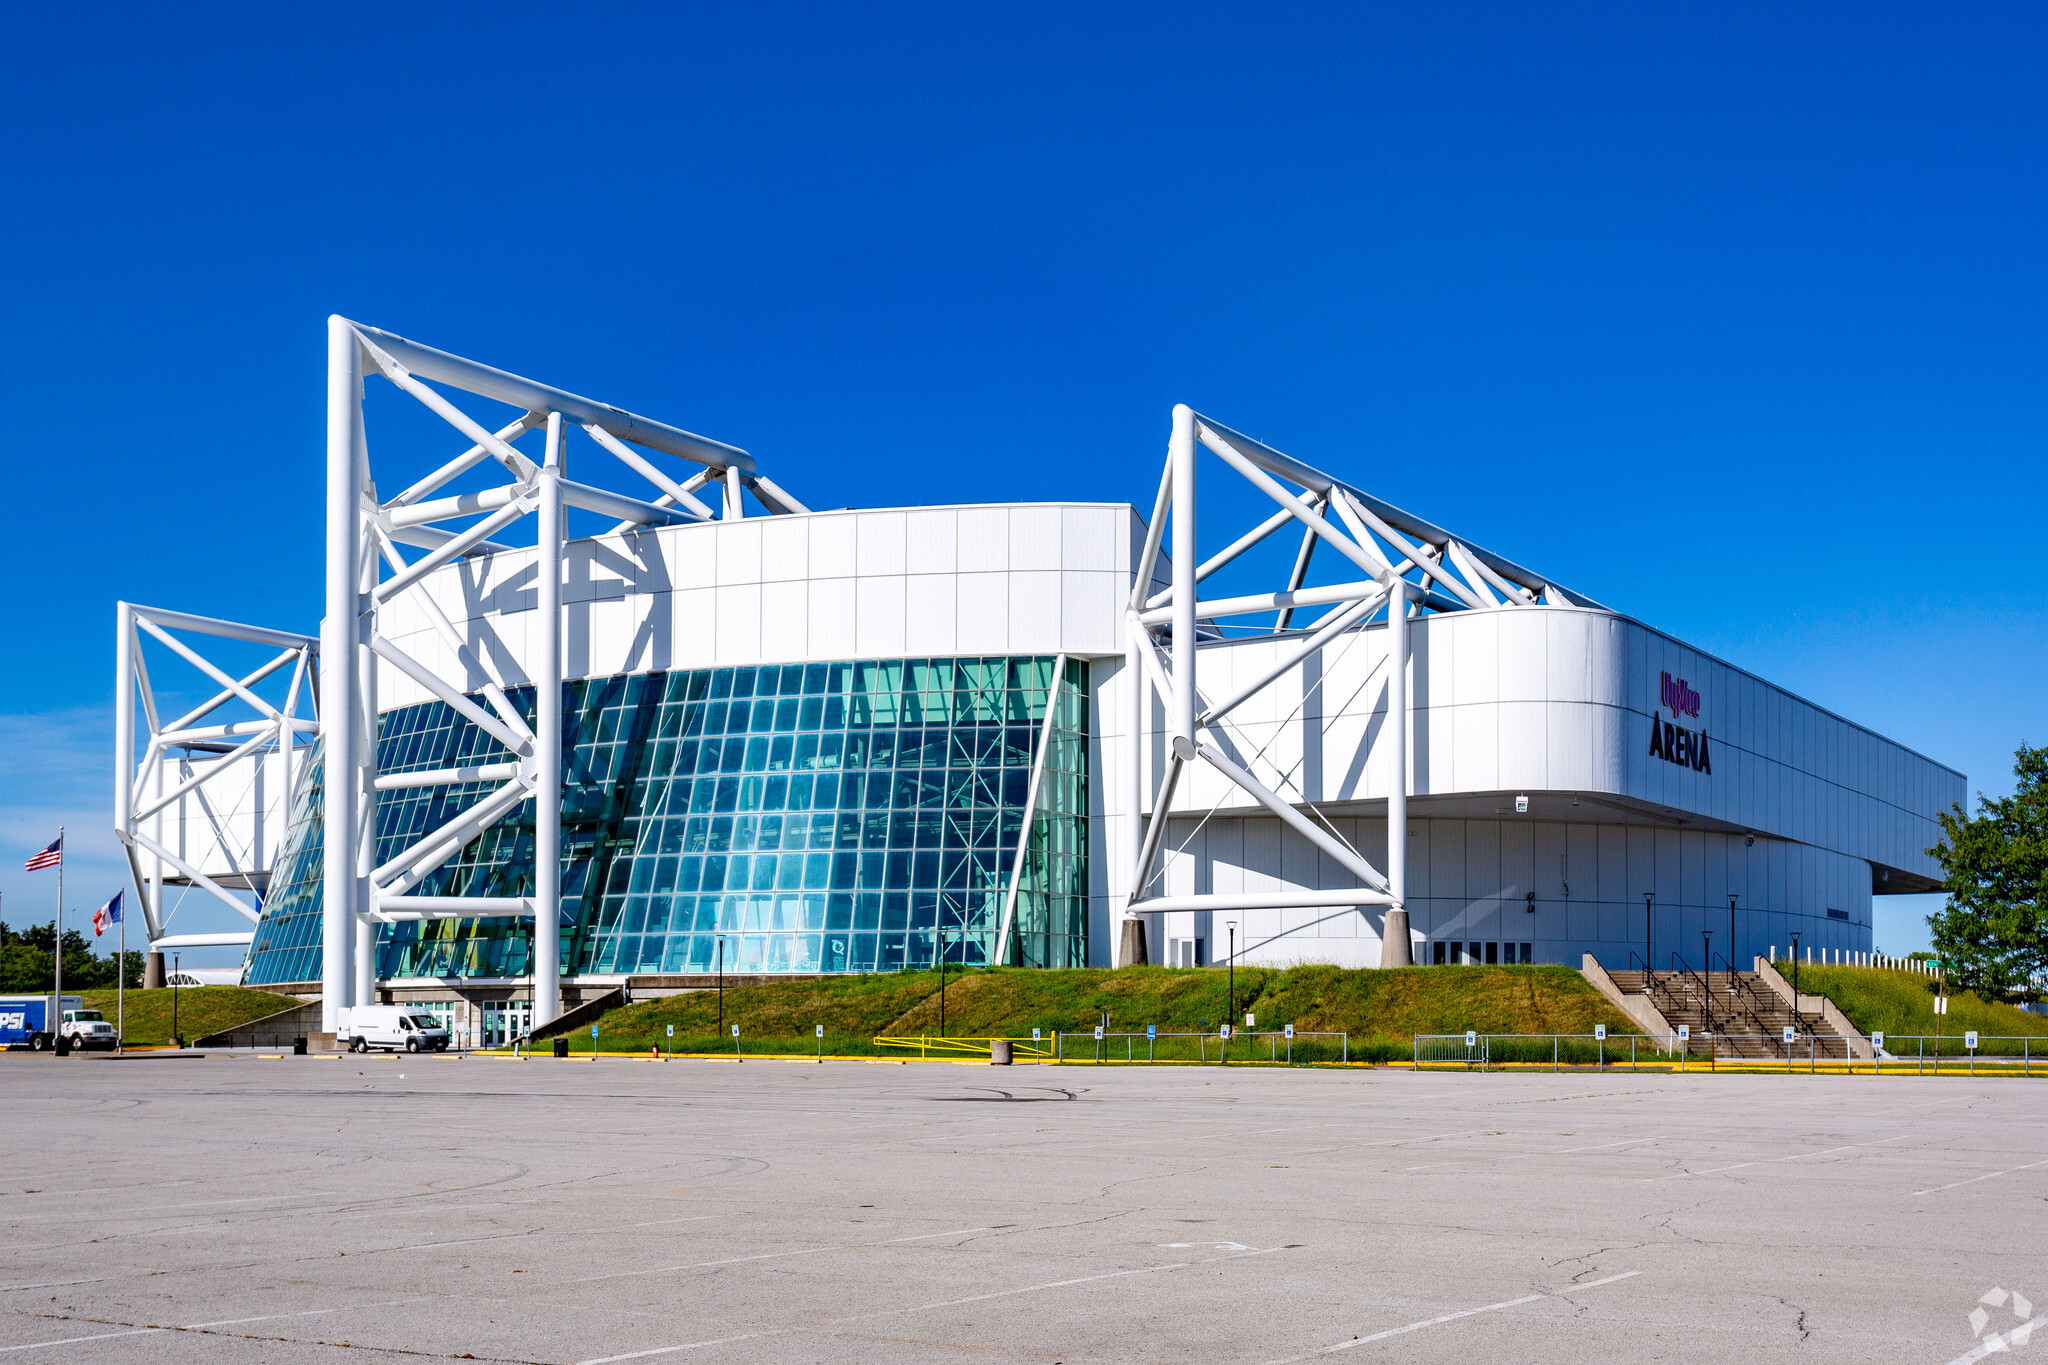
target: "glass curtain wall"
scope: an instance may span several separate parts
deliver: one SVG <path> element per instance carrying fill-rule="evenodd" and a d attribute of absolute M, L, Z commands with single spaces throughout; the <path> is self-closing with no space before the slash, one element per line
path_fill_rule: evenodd
<path fill-rule="evenodd" d="M 1070 661 L 1056 689 L 1051 658 L 889 660 L 705 670 L 579 681 L 566 685 L 562 932 L 564 974 L 868 971 L 995 960 L 997 930 L 1013 873 L 1017 875 L 1016 929 L 1005 959 L 1032 966 L 1086 965 L 1086 665 Z M 319 786 L 322 764 L 310 764 L 246 976 L 251 985 L 319 976 Z M 379 977 L 509 977 L 529 971 L 529 930 L 520 920 L 498 919 L 392 924 L 379 930 Z M 379 769 L 396 773 L 501 760 L 497 744 L 437 701 L 392 711 L 380 718 Z M 529 809 L 508 815 L 417 888 L 420 895 L 531 895 L 534 833 Z M 485 796 L 488 784 L 387 792 L 378 802 L 379 861 Z M 1016 856 L 1050 697 L 1054 720 L 1023 861 Z M 513 698 L 532 717 L 530 688 Z"/>

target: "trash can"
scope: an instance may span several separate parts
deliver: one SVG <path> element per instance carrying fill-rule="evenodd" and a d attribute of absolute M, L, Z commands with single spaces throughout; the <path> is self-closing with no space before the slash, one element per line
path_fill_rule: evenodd
<path fill-rule="evenodd" d="M 1011 1065 L 1013 1061 L 1011 1040 L 1004 1038 L 991 1039 L 991 1065 Z"/>
<path fill-rule="evenodd" d="M 304 1036 L 294 1036 L 292 1046 L 293 1055 L 298 1056 L 308 1055 L 308 1039 Z"/>
<path fill-rule="evenodd" d="M 553 1056 L 557 1058 L 567 1058 L 569 1054 L 568 1038 L 564 1036 L 559 1036 L 553 1039 Z"/>
<path fill-rule="evenodd" d="M 54 1049 L 56 1057 L 68 1057 L 72 1050 L 73 1042 L 69 1035 L 59 1033 L 55 1040 Z"/>

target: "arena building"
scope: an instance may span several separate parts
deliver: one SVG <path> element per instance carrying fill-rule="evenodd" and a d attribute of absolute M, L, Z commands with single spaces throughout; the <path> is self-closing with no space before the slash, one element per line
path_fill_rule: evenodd
<path fill-rule="evenodd" d="M 598 989 L 727 974 L 869 972 L 935 963 L 1024 965 L 1563 962 L 1718 964 L 1796 943 L 1819 956 L 1870 952 L 1872 895 L 1934 890 L 1937 813 L 1964 798 L 1964 776 L 1183 406 L 1172 413 L 1166 469 L 1149 519 L 1129 504 L 1087 502 L 812 510 L 733 447 L 338 318 L 330 320 L 326 619 L 317 637 L 121 605 L 116 814 L 154 948 L 246 940 L 248 984 L 317 983 L 326 1011 L 371 999 L 434 1003 L 479 1041 L 519 1031 Z M 364 382 L 396 385 L 469 446 L 383 483 L 370 468 Z M 144 640 L 204 672 L 220 689 L 209 706 L 167 720 L 151 694 Z M 246 935 L 178 935 L 167 926 L 166 886 L 212 894 L 256 921 Z M 260 670 L 237 675 L 207 658 L 207 637 L 276 650 Z M 532 517 L 536 544 L 494 540 Z"/>

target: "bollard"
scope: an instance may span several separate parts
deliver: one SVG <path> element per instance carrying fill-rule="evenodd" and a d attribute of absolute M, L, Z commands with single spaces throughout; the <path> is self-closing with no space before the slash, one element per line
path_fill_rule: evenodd
<path fill-rule="evenodd" d="M 991 1039 L 991 1064 L 1008 1066 L 1013 1063 L 1011 1039 L 1003 1038 Z"/>

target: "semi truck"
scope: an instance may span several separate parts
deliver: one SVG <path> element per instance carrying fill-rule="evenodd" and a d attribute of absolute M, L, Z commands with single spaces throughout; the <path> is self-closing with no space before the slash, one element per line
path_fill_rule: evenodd
<path fill-rule="evenodd" d="M 82 996 L 64 995 L 60 1003 L 56 996 L 47 994 L 0 994 L 0 1049 L 50 1050 L 54 1045 L 60 1012 L 82 1010 Z"/>

